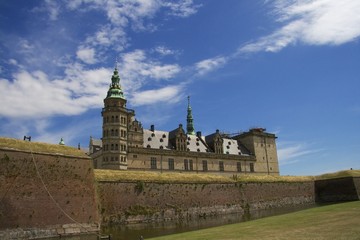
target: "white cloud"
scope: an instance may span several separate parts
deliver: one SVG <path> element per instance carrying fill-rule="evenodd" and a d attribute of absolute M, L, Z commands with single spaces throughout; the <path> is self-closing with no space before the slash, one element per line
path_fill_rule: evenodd
<path fill-rule="evenodd" d="M 78 58 L 84 62 L 88 64 L 93 64 L 97 62 L 97 60 L 95 58 L 95 49 L 93 48 L 81 48 L 76 52 L 77 58 Z"/>
<path fill-rule="evenodd" d="M 228 60 L 224 57 L 218 56 L 216 57 L 204 60 L 201 61 L 195 64 L 196 69 L 200 75 L 203 75 L 216 69 L 224 65 L 227 61 Z"/>
<path fill-rule="evenodd" d="M 132 100 L 131 98 L 132 105 L 136 106 L 154 104 L 163 102 L 170 103 L 175 103 L 179 101 L 183 98 L 182 93 L 181 95 L 182 86 L 180 85 L 175 85 L 173 86 L 169 86 L 154 90 L 148 90 L 140 92 L 135 92 L 133 95 Z"/>
<path fill-rule="evenodd" d="M 309 146 L 305 144 L 299 143 L 278 143 L 278 149 L 277 153 L 278 153 L 279 164 L 282 165 L 290 164 L 298 162 L 301 157 L 312 154 L 322 151 L 321 149 L 315 149 L 309 148 Z"/>
<path fill-rule="evenodd" d="M 5 79 L 0 79 L 0 94 L 2 103 L 0 106 L 0 117 L 8 117 L 12 118 L 17 117 L 41 118 L 56 115 L 76 115 L 84 112 L 88 109 L 102 106 L 102 100 L 106 93 L 107 87 L 111 77 L 111 70 L 103 68 L 91 70 L 84 70 L 81 65 L 76 64 L 68 67 L 66 71 L 66 75 L 64 79 L 53 80 L 48 77 L 44 72 L 40 71 L 29 72 L 23 70 L 15 74 L 12 81 Z"/>
<path fill-rule="evenodd" d="M 163 56 L 174 55 L 178 55 L 180 52 L 176 50 L 171 49 L 165 46 L 158 46 L 153 49 L 153 51 L 154 51 L 158 53 Z"/>
<path fill-rule="evenodd" d="M 311 45 L 338 45 L 353 41 L 360 37 L 360 1 L 356 0 L 308 0 L 288 1 L 278 0 L 271 3 L 275 10 L 276 20 L 283 25 L 282 27 L 271 34 L 251 43 L 247 44 L 239 49 L 239 53 L 263 51 L 276 52 L 292 44 L 301 43 Z"/>
<path fill-rule="evenodd" d="M 152 80 L 157 80 L 155 81 L 163 80 L 167 80 L 172 78 L 181 71 L 181 67 L 176 64 L 163 64 L 157 61 L 148 58 L 144 50 L 135 50 L 132 52 L 126 53 L 122 55 L 119 64 L 121 78 L 123 79 L 128 91 L 136 91 L 142 86 Z"/>
<path fill-rule="evenodd" d="M 193 0 L 181 0 L 177 2 L 171 1 L 165 1 L 163 2 L 163 6 L 167 7 L 172 11 L 168 14 L 180 17 L 188 17 L 196 13 L 199 7 L 200 9 L 201 5 L 195 5 L 193 4 Z"/>

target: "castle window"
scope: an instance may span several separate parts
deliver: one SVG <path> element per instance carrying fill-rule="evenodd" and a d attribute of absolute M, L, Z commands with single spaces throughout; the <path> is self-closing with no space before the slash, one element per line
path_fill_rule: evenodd
<path fill-rule="evenodd" d="M 158 147 L 161 149 L 163 149 L 163 146 Z"/>
<path fill-rule="evenodd" d="M 115 116 L 115 122 L 119 122 L 119 120 L 118 116 Z"/>
<path fill-rule="evenodd" d="M 115 158 L 111 157 L 111 161 L 114 161 L 114 159 Z"/>
<path fill-rule="evenodd" d="M 192 171 L 193 169 L 193 160 L 189 160 L 189 170 Z"/>
<path fill-rule="evenodd" d="M 157 169 L 157 162 L 156 157 L 151 157 L 151 169 Z"/>
<path fill-rule="evenodd" d="M 189 166 L 188 161 L 187 159 L 184 159 L 184 170 L 187 171 L 189 170 Z"/>
<path fill-rule="evenodd" d="M 114 120 L 114 116 L 111 116 L 111 121 L 113 124 Z"/>
<path fill-rule="evenodd" d="M 114 136 L 114 131 L 115 130 L 111 129 L 111 136 Z"/>
<path fill-rule="evenodd" d="M 111 149 L 109 150 L 114 150 L 114 144 L 111 144 Z"/>
<path fill-rule="evenodd" d="M 223 161 L 219 161 L 219 171 L 223 172 L 224 170 L 224 162 Z"/>
<path fill-rule="evenodd" d="M 254 172 L 254 163 L 250 163 L 250 172 Z"/>
<path fill-rule="evenodd" d="M 115 150 L 118 150 L 118 144 L 115 144 Z"/>
<path fill-rule="evenodd" d="M 237 162 L 237 172 L 241 172 L 241 162 Z"/>
<path fill-rule="evenodd" d="M 168 160 L 168 166 L 169 170 L 174 170 L 174 159 L 170 158 Z"/>
<path fill-rule="evenodd" d="M 137 128 L 134 128 L 134 131 L 137 132 Z"/>
<path fill-rule="evenodd" d="M 116 128 L 115 132 L 115 136 L 118 136 L 118 130 Z"/>
<path fill-rule="evenodd" d="M 203 171 L 208 171 L 208 164 L 206 160 L 203 160 L 202 163 Z"/>

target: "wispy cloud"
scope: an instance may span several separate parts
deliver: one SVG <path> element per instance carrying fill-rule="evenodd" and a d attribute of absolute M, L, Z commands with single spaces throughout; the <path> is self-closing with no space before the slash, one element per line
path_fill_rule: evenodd
<path fill-rule="evenodd" d="M 280 143 L 282 142 L 278 143 L 278 149 L 277 153 L 278 153 L 279 164 L 282 165 L 292 164 L 298 162 L 301 158 L 302 157 L 317 153 L 323 150 L 319 149 L 315 149 L 310 147 L 309 145 L 301 143 Z"/>
<path fill-rule="evenodd" d="M 264 51 L 272 52 L 276 52 L 290 45 L 299 43 L 311 45 L 340 45 L 357 39 L 360 35 L 360 1 L 356 0 L 344 0 L 340 1 L 336 0 L 293 0 L 289 1 L 278 0 L 269 2 L 274 10 L 273 15 L 282 26 L 271 34 L 249 43 L 239 48 L 238 53 L 244 53 Z"/>
<path fill-rule="evenodd" d="M 206 59 L 196 63 L 195 66 L 196 69 L 199 75 L 203 75 L 215 70 L 224 65 L 227 61 L 226 57 L 221 56 L 217 56 L 217 57 Z"/>
<path fill-rule="evenodd" d="M 95 57 L 95 49 L 93 48 L 82 48 L 78 50 L 76 54 L 79 59 L 88 64 L 93 64 L 97 62 L 96 58 Z"/>
<path fill-rule="evenodd" d="M 184 98 L 182 92 L 181 94 L 182 89 L 182 85 L 176 85 L 172 86 L 169 86 L 162 88 L 154 90 L 148 90 L 139 92 L 135 92 L 131 101 L 133 106 L 137 106 L 153 104 L 162 103 L 176 103 L 180 101 L 180 99 Z"/>
<path fill-rule="evenodd" d="M 161 45 L 156 47 L 153 50 L 153 51 L 158 53 L 163 56 L 174 55 L 179 55 L 180 53 L 180 51 L 168 48 L 168 47 Z"/>

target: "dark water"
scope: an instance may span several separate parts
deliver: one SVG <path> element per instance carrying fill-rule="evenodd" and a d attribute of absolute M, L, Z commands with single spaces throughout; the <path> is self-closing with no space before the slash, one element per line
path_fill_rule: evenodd
<path fill-rule="evenodd" d="M 231 214 L 202 218 L 194 220 L 178 221 L 172 221 L 157 223 L 150 223 L 134 224 L 103 227 L 101 235 L 111 235 L 113 240 L 139 240 L 141 235 L 145 239 L 160 236 L 196 230 L 229 224 L 237 223 L 256 219 L 260 218 L 288 213 L 310 208 L 317 206 L 314 204 L 312 205 L 307 205 L 277 209 L 269 209 L 250 212 L 249 214 Z M 78 236 L 62 238 L 60 239 L 73 240 L 97 240 L 98 236 L 94 235 Z"/>
<path fill-rule="evenodd" d="M 231 214 L 202 218 L 194 220 L 180 221 L 172 221 L 157 223 L 136 224 L 105 227 L 102 228 L 102 234 L 112 235 L 112 239 L 121 240 L 138 240 L 142 235 L 144 239 L 160 236 L 196 230 L 218 226 L 242 222 L 256 219 L 271 216 L 283 214 L 297 211 L 317 206 L 315 205 L 303 205 L 305 206 L 300 206 L 277 209 L 272 209 L 250 212 L 250 214 Z"/>

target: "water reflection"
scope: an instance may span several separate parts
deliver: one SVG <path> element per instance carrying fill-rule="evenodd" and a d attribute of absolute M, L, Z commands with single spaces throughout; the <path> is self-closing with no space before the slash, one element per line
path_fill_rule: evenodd
<path fill-rule="evenodd" d="M 304 205 L 302 206 L 292 207 L 277 209 L 272 209 L 253 211 L 248 214 L 231 214 L 202 218 L 194 220 L 180 221 L 172 221 L 157 223 L 149 223 L 125 225 L 111 226 L 102 228 L 102 234 L 111 234 L 113 240 L 138 240 L 142 235 L 144 239 L 171 234 L 184 232 L 202 229 L 212 227 L 252 220 L 264 217 L 278 215 L 314 207 L 316 205 Z"/>

